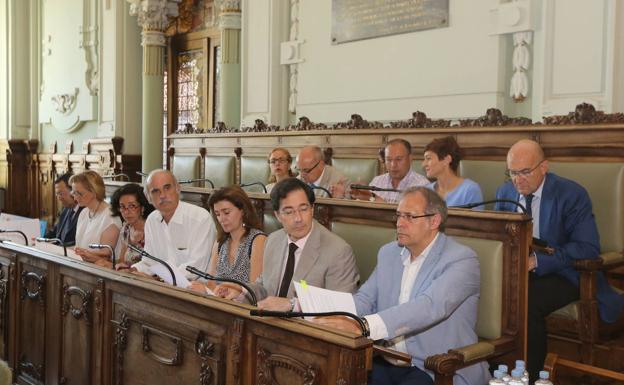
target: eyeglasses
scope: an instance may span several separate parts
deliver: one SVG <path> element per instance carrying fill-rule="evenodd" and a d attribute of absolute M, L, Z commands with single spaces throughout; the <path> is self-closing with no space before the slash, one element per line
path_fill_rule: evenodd
<path fill-rule="evenodd" d="M 288 159 L 282 158 L 274 158 L 276 159 L 271 159 L 267 162 L 272 165 L 280 164 L 284 164 L 289 162 Z"/>
<path fill-rule="evenodd" d="M 527 177 L 542 164 L 545 160 L 546 159 L 542 159 L 536 166 L 530 169 L 523 169 L 518 171 L 510 170 L 506 170 L 505 175 L 510 178 L 522 177 L 525 178 Z"/>
<path fill-rule="evenodd" d="M 406 157 L 400 156 L 399 157 L 391 158 L 385 158 L 385 163 L 398 163 L 402 162 L 405 158 Z"/>
<path fill-rule="evenodd" d="M 73 190 L 69 193 L 73 196 L 76 197 L 81 197 L 81 198 L 89 191 L 82 192 L 75 190 Z"/>
<path fill-rule="evenodd" d="M 431 213 L 419 215 L 409 214 L 411 213 L 405 213 L 397 211 L 394 216 L 394 219 L 397 223 L 400 218 L 404 219 L 409 223 L 411 223 L 420 218 L 426 217 L 430 217 L 436 215 L 435 213 Z"/>
<path fill-rule="evenodd" d="M 308 174 L 314 170 L 320 163 L 320 159 L 315 165 L 310 168 L 305 169 L 301 169 L 298 167 L 296 167 L 297 171 L 298 171 L 303 174 Z"/>
<path fill-rule="evenodd" d="M 280 214 L 283 216 L 287 217 L 291 217 L 298 213 L 302 215 L 306 214 L 311 210 L 312 206 L 308 204 L 303 204 L 297 209 L 291 208 L 287 208 L 280 210 Z"/>
<path fill-rule="evenodd" d="M 126 206 L 120 204 L 119 206 L 119 210 L 122 211 L 134 211 L 141 207 L 139 204 L 133 203 L 131 203 Z"/>

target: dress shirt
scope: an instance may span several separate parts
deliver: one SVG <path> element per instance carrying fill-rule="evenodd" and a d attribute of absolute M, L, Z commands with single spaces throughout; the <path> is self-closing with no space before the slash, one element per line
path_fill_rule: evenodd
<path fill-rule="evenodd" d="M 410 169 L 410 170 L 400 182 L 396 189 L 403 191 L 408 188 L 414 186 L 424 186 L 430 183 L 426 177 L 417 173 Z M 392 184 L 392 180 L 388 172 L 387 173 L 374 177 L 370 184 L 372 186 L 383 188 L 388 188 L 390 189 L 395 188 Z M 399 199 L 400 193 L 396 192 L 377 191 L 373 193 L 382 198 L 385 202 L 392 203 L 397 203 Z"/>
<path fill-rule="evenodd" d="M 294 255 L 295 259 L 295 263 L 294 265 L 293 272 L 296 271 L 297 266 L 299 262 L 303 249 L 312 232 L 314 224 L 313 223 L 308 234 L 302 238 L 296 241 L 291 240 L 290 236 L 288 236 L 288 243 L 295 243 L 298 247 L 295 251 Z M 281 271 L 281 278 L 279 282 L 282 282 L 284 275 L 288 258 L 288 246 L 286 249 L 285 257 L 282 264 Z"/>
<path fill-rule="evenodd" d="M 405 247 L 401 252 L 401 258 L 404 266 L 401 283 L 401 287 L 398 304 L 404 304 L 410 300 L 412 289 L 418 274 L 433 245 L 439 236 L 439 232 L 426 248 L 422 252 L 421 254 L 412 261 L 410 252 Z M 388 335 L 387 328 L 382 318 L 377 314 L 373 314 L 364 316 L 369 325 L 370 331 L 370 338 L 374 340 L 385 339 Z M 407 350 L 404 336 L 398 336 L 387 342 L 391 343 L 390 348 L 407 353 Z"/>
<path fill-rule="evenodd" d="M 98 212 L 92 216 L 88 208 L 81 210 L 78 218 L 76 234 L 75 240 L 76 240 L 75 246 L 87 249 L 91 243 L 101 243 L 101 237 L 104 232 L 112 226 L 116 227 L 119 231 L 122 225 L 120 218 L 112 216 L 109 206 L 106 202 L 102 202 L 99 204 L 103 207 L 98 207 Z M 116 245 L 110 245 L 114 247 Z"/>
<path fill-rule="evenodd" d="M 531 206 L 533 222 L 533 237 L 540 238 L 540 206 L 543 188 L 546 177 L 544 179 L 538 188 L 534 193 L 533 191 L 533 197 Z M 526 207 L 526 201 L 524 195 L 519 194 L 519 203 Z M 522 210 L 519 206 L 516 211 L 518 212 L 522 212 Z"/>
<path fill-rule="evenodd" d="M 186 266 L 193 266 L 202 271 L 207 271 L 210 259 L 210 251 L 216 238 L 215 227 L 209 212 L 201 207 L 180 201 L 169 223 L 165 221 L 160 211 L 156 210 L 149 215 L 145 224 L 145 251 L 149 254 L 164 260 L 174 268 L 186 274 L 188 278 L 198 278 L 185 271 Z M 133 265 L 138 271 L 148 274 L 152 274 L 151 267 L 158 263 L 143 257 L 141 262 Z"/>

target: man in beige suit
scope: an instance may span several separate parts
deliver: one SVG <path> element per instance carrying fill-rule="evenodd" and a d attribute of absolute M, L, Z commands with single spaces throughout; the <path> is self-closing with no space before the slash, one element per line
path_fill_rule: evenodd
<path fill-rule="evenodd" d="M 333 198 L 344 198 L 348 193 L 349 180 L 339 171 L 333 167 L 325 164 L 324 157 L 321 149 L 317 146 L 306 146 L 301 149 L 296 160 L 296 168 L 299 172 L 298 178 L 311 185 L 323 188 L 314 190 L 315 195 L 319 197 L 327 197 L 327 194 L 323 189 L 330 191 Z"/>
<path fill-rule="evenodd" d="M 315 197 L 308 185 L 295 178 L 289 178 L 276 184 L 271 193 L 272 205 L 276 216 L 284 228 L 270 234 L 266 242 L 264 254 L 263 273 L 252 287 L 260 301 L 258 307 L 265 309 L 287 311 L 298 308 L 293 282 L 304 280 L 311 285 L 339 291 L 352 292 L 356 291 L 359 275 L 352 249 L 345 241 L 325 228 L 313 219 Z M 240 291 L 229 287 L 216 290 L 216 294 L 227 298 L 240 297 Z"/>

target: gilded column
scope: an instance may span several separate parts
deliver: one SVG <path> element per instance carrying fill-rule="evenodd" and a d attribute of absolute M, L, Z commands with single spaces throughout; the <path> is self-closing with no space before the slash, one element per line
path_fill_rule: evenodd
<path fill-rule="evenodd" d="M 162 146 L 163 140 L 163 119 L 164 55 L 166 47 L 166 38 L 164 32 L 168 25 L 169 19 L 178 15 L 178 3 L 182 0 L 127 0 L 130 5 L 130 16 L 138 16 L 138 22 L 142 30 L 143 62 L 142 89 L 142 171 L 147 172 L 157 168 L 162 168 L 163 161 L 162 156 L 163 150 Z"/>
<path fill-rule="evenodd" d="M 219 84 L 219 106 L 218 111 L 219 115 L 217 120 L 222 121 L 229 127 L 236 127 L 240 126 L 241 67 L 240 57 L 241 23 L 241 7 L 240 0 L 225 0 L 220 2 L 220 10 L 218 26 L 221 32 L 221 76 Z"/>

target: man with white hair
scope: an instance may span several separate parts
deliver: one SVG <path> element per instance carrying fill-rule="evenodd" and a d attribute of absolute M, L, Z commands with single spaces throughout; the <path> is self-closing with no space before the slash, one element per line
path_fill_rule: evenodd
<path fill-rule="evenodd" d="M 146 180 L 144 189 L 146 197 L 156 209 L 148 217 L 145 224 L 145 251 L 151 255 L 162 259 L 178 270 L 185 271 L 186 266 L 193 266 L 203 271 L 208 269 L 211 248 L 216 236 L 214 223 L 208 211 L 201 207 L 184 202 L 180 200 L 180 186 L 171 171 L 159 169 L 151 172 Z M 153 274 L 152 268 L 157 263 L 144 257 L 141 262 L 132 266 L 144 274 Z"/>
<path fill-rule="evenodd" d="M 326 165 L 322 150 L 317 146 L 305 146 L 300 151 L 296 160 L 296 168 L 299 173 L 298 179 L 302 180 L 314 189 L 315 196 L 320 197 L 327 197 L 325 190 L 329 191 L 333 198 L 343 198 L 349 194 L 348 187 L 350 184 L 349 180 L 339 171 L 332 166 Z"/>

